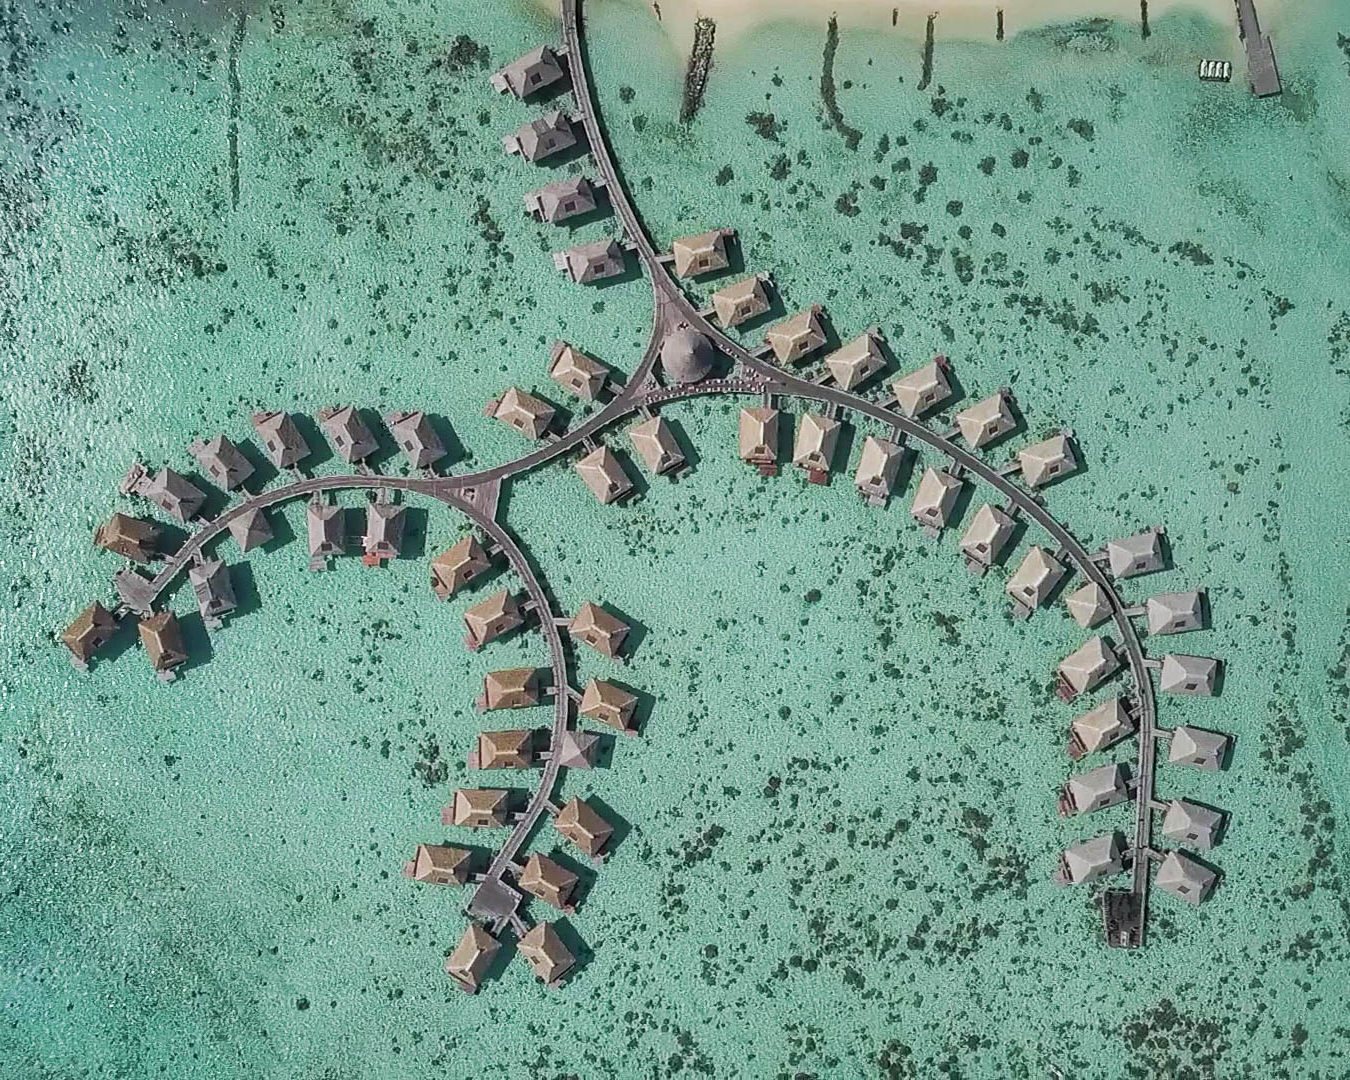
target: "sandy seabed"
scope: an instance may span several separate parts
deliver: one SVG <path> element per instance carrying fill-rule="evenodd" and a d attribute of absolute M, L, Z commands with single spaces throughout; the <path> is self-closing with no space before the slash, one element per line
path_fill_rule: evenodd
<path fill-rule="evenodd" d="M 995 35 L 998 11 L 1002 9 L 1005 37 L 1044 25 L 1092 17 L 1107 17 L 1136 22 L 1141 18 L 1140 0 L 657 0 L 623 0 L 651 7 L 654 19 L 659 6 L 660 20 L 677 49 L 687 48 L 695 20 L 702 15 L 716 20 L 719 41 L 737 38 L 761 25 L 785 22 L 810 23 L 837 16 L 842 26 L 919 36 L 925 33 L 928 16 L 935 14 L 934 36 L 949 39 L 992 39 Z M 1236 23 L 1233 0 L 1148 0 L 1148 16 L 1153 21 L 1176 9 L 1199 11 L 1221 22 Z M 1276 22 L 1285 0 L 1259 0 L 1258 9 L 1264 30 Z M 558 13 L 559 0 L 538 0 L 548 10 Z"/>

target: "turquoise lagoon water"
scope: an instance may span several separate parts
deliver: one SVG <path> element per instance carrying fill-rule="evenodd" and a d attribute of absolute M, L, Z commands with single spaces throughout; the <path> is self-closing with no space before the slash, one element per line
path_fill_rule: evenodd
<path fill-rule="evenodd" d="M 833 69 L 839 124 L 821 104 L 826 25 L 771 28 L 719 51 L 703 112 L 687 127 L 676 122 L 683 65 L 639 2 L 588 4 L 594 74 L 627 181 L 659 241 L 699 227 L 737 227 L 748 267 L 772 271 L 789 305 L 824 302 L 841 334 L 881 325 L 903 365 L 945 350 L 970 396 L 1011 384 L 1035 433 L 1071 423 L 1089 468 L 1048 494 L 1059 516 L 1088 540 L 1165 521 L 1178 566 L 1128 594 L 1207 584 L 1216 625 L 1184 646 L 1229 660 L 1221 697 L 1164 705 L 1162 718 L 1234 732 L 1234 767 L 1216 776 L 1161 770 L 1159 788 L 1230 809 L 1222 889 L 1198 912 L 1157 895 L 1147 950 L 1104 950 L 1090 896 L 1048 884 L 1057 850 L 1096 829 L 1129 827 L 1126 808 L 1067 824 L 1053 814 L 1068 710 L 1049 693 L 1053 664 L 1082 638 L 1058 609 L 1014 626 L 996 576 L 977 582 L 960 568 L 952 536 L 932 545 L 907 524 L 906 501 L 867 511 L 842 475 L 821 490 L 790 474 L 766 482 L 734 460 L 735 402 L 703 400 L 669 409 L 697 453 L 693 475 L 600 510 L 564 463 L 515 484 L 505 512 L 565 608 L 604 599 L 646 628 L 621 678 L 651 695 L 643 737 L 615 745 L 609 767 L 566 777 L 564 790 L 602 799 L 626 832 L 569 921 L 587 961 L 563 992 L 547 992 L 515 957 L 472 999 L 450 988 L 440 963 L 464 927 L 459 895 L 411 886 L 397 872 L 415 843 L 446 836 L 437 821 L 482 721 L 470 704 L 487 669 L 547 661 L 536 635 L 465 653 L 458 616 L 472 598 L 433 602 L 423 560 L 463 529 L 439 506 L 415 520 L 414 555 L 376 572 L 349 558 L 315 576 L 295 541 L 235 564 L 246 612 L 208 640 L 183 586 L 174 593 L 195 661 L 175 685 L 159 685 L 134 646 L 78 675 L 51 639 L 117 568 L 88 544 L 130 459 L 188 467 L 187 442 L 220 431 L 245 438 L 254 408 L 427 407 L 448 419 L 463 468 L 517 456 L 525 446 L 480 412 L 509 383 L 547 392 L 546 348 L 561 336 L 630 371 L 645 341 L 650 291 L 640 278 L 596 291 L 566 285 L 547 259 L 564 235 L 525 220 L 518 201 L 538 172 L 501 156 L 497 138 L 532 112 L 489 91 L 486 71 L 556 31 L 527 4 L 192 4 L 12 5 L 6 12 L 1 528 L 7 581 L 0 728 L 0 1057 L 14 1077 L 1340 1077 L 1349 1074 L 1346 704 L 1350 166 L 1348 16 L 1329 3 L 1273 25 L 1288 93 L 1277 103 L 1193 79 L 1197 56 L 1238 56 L 1232 28 L 1173 15 L 1141 41 L 1134 26 L 1083 24 L 986 44 L 938 43 L 932 85 L 919 92 L 919 44 L 841 29 Z M 617 672 L 597 656 L 578 657 L 578 677 Z"/>

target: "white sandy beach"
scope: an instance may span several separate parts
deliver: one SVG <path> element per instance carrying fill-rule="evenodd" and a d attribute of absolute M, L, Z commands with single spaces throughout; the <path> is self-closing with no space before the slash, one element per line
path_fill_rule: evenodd
<path fill-rule="evenodd" d="M 948 39 L 994 40 L 997 10 L 1003 10 L 1005 36 L 1049 24 L 1099 16 L 1111 17 L 1137 25 L 1140 19 L 1140 0 L 658 0 L 661 23 L 677 49 L 686 50 L 692 38 L 694 20 L 702 15 L 716 20 L 718 43 L 739 37 L 755 27 L 774 22 L 818 23 L 836 14 L 842 29 L 863 29 L 921 38 L 929 15 L 936 14 L 934 37 Z M 1149 0 L 1148 11 L 1151 23 L 1177 8 L 1199 11 L 1221 23 L 1237 27 L 1233 0 Z M 1272 28 L 1287 0 L 1258 0 L 1257 8 L 1264 29 Z M 559 0 L 541 0 L 544 6 L 557 13 Z M 652 9 L 650 0 L 631 0 Z"/>

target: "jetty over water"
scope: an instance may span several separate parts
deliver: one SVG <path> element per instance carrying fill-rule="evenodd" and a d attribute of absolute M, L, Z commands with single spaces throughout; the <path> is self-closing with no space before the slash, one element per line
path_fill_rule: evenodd
<path fill-rule="evenodd" d="M 1259 97 L 1278 95 L 1282 90 L 1281 82 L 1269 37 L 1262 33 L 1254 0 L 1235 0 L 1240 36 L 1246 48 L 1249 80 L 1253 93 Z"/>
<path fill-rule="evenodd" d="M 641 358 L 626 379 L 579 353 L 553 356 L 554 378 L 597 408 L 574 426 L 565 428 L 549 403 L 512 387 L 488 411 L 535 442 L 516 460 L 454 477 L 431 470 L 444 448 L 422 412 L 395 413 L 385 419 L 411 475 L 384 474 L 378 438 L 352 405 L 321 412 L 322 429 L 351 473 L 305 476 L 310 450 L 286 412 L 260 413 L 253 420 L 268 459 L 292 473 L 276 487 L 249 494 L 223 442 L 201 446 L 233 501 L 209 520 L 198 517 L 207 493 L 139 471 L 129 485 L 194 531 L 151 572 L 125 567 L 114 577 L 119 605 L 90 604 L 60 638 L 77 663 L 87 664 L 133 612 L 154 669 L 167 678 L 188 661 L 173 611 L 158 609 L 178 575 L 191 572 L 198 603 L 220 617 L 233 605 L 228 572 L 212 547 L 228 534 L 245 550 L 268 543 L 268 509 L 292 500 L 306 506 L 310 549 L 321 564 L 346 553 L 344 492 L 367 496 L 364 549 L 372 564 L 399 556 L 403 504 L 412 497 L 431 498 L 469 519 L 473 532 L 433 559 L 426 579 L 436 595 L 449 601 L 505 563 L 511 579 L 492 583 L 463 615 L 470 649 L 488 649 L 506 633 L 541 640 L 549 655 L 547 684 L 534 668 L 504 669 L 484 676 L 484 708 L 552 707 L 551 725 L 479 732 L 472 751 L 476 765 L 532 781 L 533 789 L 461 788 L 445 811 L 445 825 L 507 834 L 486 867 L 452 845 L 421 844 L 408 865 L 414 881 L 472 888 L 465 910 L 471 922 L 445 969 L 464 990 L 476 991 L 507 933 L 541 980 L 555 987 L 576 970 L 576 960 L 551 922 L 530 920 L 530 902 L 570 908 L 575 881 L 564 865 L 526 848 L 546 818 L 585 855 L 600 860 L 614 849 L 614 826 L 585 798 L 555 803 L 563 769 L 591 767 L 599 740 L 580 720 L 635 735 L 639 694 L 604 675 L 577 689 L 572 670 L 574 646 L 583 642 L 600 654 L 587 662 L 618 667 L 638 638 L 619 614 L 589 601 L 571 619 L 560 611 L 516 538 L 498 518 L 503 483 L 576 453 L 581 477 L 602 503 L 617 502 L 630 481 L 600 435 L 631 418 L 633 446 L 653 473 L 676 471 L 685 457 L 659 409 L 668 402 L 712 393 L 747 397 L 737 430 L 740 454 L 769 477 L 778 470 L 780 419 L 793 401 L 808 403 L 793 456 L 811 478 L 828 479 L 846 422 L 866 426 L 854 487 L 879 510 L 905 486 L 909 460 L 923 458 L 909 515 L 944 544 L 943 529 L 964 528 L 954 553 L 979 574 L 995 571 L 1026 529 L 1037 536 L 1010 583 L 1013 603 L 1031 617 L 1070 579 L 1065 609 L 1086 629 L 1103 628 L 1058 666 L 1063 696 L 1084 698 L 1070 727 L 1069 757 L 1102 754 L 1135 738 L 1136 763 L 1098 762 L 1062 786 L 1062 806 L 1075 817 L 1133 801 L 1135 821 L 1132 839 L 1111 829 L 1067 845 L 1055 877 L 1066 885 L 1106 879 L 1128 870 L 1132 884 L 1102 895 L 1103 927 L 1110 945 L 1142 945 L 1151 884 L 1188 904 L 1208 898 L 1218 880 L 1211 867 L 1182 849 L 1154 847 L 1155 816 L 1162 813 L 1161 839 L 1205 851 L 1219 840 L 1223 814 L 1179 797 L 1155 799 L 1159 743 L 1172 770 L 1224 768 L 1232 742 L 1223 733 L 1186 725 L 1165 729 L 1157 723 L 1157 691 L 1187 697 L 1220 691 L 1222 668 L 1212 657 L 1145 653 L 1137 618 L 1157 636 L 1204 629 L 1207 611 L 1201 591 L 1161 592 L 1132 604 L 1121 598 L 1121 581 L 1170 568 L 1159 528 L 1092 549 L 1080 541 L 1047 509 L 1041 489 L 1074 472 L 1083 456 L 1065 431 L 1008 455 L 993 444 L 1019 438 L 1013 395 L 1003 389 L 944 419 L 952 394 L 951 361 L 942 356 L 898 381 L 885 402 L 853 393 L 877 372 L 880 330 L 873 327 L 821 360 L 816 355 L 827 341 L 821 309 L 812 306 L 767 333 L 767 346 L 753 354 L 708 321 L 732 325 L 767 311 L 766 274 L 717 290 L 712 307 L 700 311 L 676 278 L 723 270 L 727 229 L 695 234 L 669 255 L 657 251 L 627 193 L 603 131 L 586 69 L 579 0 L 562 0 L 564 41 L 552 54 L 565 57 L 577 108 L 567 133 L 581 133 L 624 235 L 602 244 L 638 261 L 655 299 L 652 332 Z M 103 531 L 104 546 L 142 564 L 159 557 L 157 527 L 129 519 Z M 966 485 L 982 485 L 987 499 L 967 522 L 959 497 Z M 1094 705 L 1098 688 L 1122 675 L 1129 683 Z M 805 378 L 786 368 L 799 363 L 824 370 Z"/>

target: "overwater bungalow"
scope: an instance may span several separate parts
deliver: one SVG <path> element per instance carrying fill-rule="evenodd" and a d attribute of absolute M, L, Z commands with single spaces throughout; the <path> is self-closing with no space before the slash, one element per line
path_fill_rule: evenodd
<path fill-rule="evenodd" d="M 883 506 L 893 490 L 903 461 L 904 449 L 896 443 L 867 434 L 864 440 L 857 471 L 855 475 L 855 484 L 860 494 L 870 505 Z"/>
<path fill-rule="evenodd" d="M 1097 767 L 1072 777 L 1064 785 L 1059 798 L 1059 812 L 1062 816 L 1081 815 L 1124 802 L 1129 798 L 1130 793 L 1127 774 L 1124 765 L 1117 763 Z"/>
<path fill-rule="evenodd" d="M 1033 488 L 1041 487 L 1067 475 L 1077 468 L 1078 462 L 1067 434 L 1060 433 L 1018 451 L 1017 457 L 1024 483 Z"/>
<path fill-rule="evenodd" d="M 350 464 L 358 463 L 373 453 L 377 448 L 377 441 L 354 406 L 337 406 L 320 410 L 318 417 L 323 432 L 338 455 Z"/>
<path fill-rule="evenodd" d="M 1103 701 L 1078 717 L 1071 723 L 1068 750 L 1071 759 L 1077 760 L 1091 753 L 1101 751 L 1134 733 L 1134 723 L 1121 698 L 1113 697 Z"/>
<path fill-rule="evenodd" d="M 1169 653 L 1162 658 L 1160 677 L 1160 690 L 1165 693 L 1184 696 L 1209 696 L 1214 693 L 1219 673 L 1219 661 L 1213 658 Z"/>
<path fill-rule="evenodd" d="M 445 970 L 460 988 L 471 994 L 476 993 L 500 949 L 500 944 L 487 930 L 477 924 L 470 924 L 457 946 L 445 962 Z"/>
<path fill-rule="evenodd" d="M 1217 882 L 1217 874 L 1204 864 L 1182 852 L 1172 851 L 1166 854 L 1159 865 L 1154 881 L 1157 887 L 1195 906 L 1202 904 L 1209 896 Z"/>
<path fill-rule="evenodd" d="M 1201 590 L 1189 590 L 1181 592 L 1158 594 L 1148 598 L 1145 606 L 1149 635 L 1169 635 L 1203 628 L 1203 618 L 1204 598 Z"/>
<path fill-rule="evenodd" d="M 189 581 L 194 591 L 201 616 L 208 627 L 220 626 L 222 616 L 235 610 L 237 606 L 236 598 L 227 567 L 221 559 L 207 558 L 189 567 L 188 572 Z"/>
<path fill-rule="evenodd" d="M 965 442 L 973 448 L 982 447 L 1013 431 L 1017 425 L 1009 393 L 1003 388 L 993 394 L 958 412 L 954 417 L 957 428 Z"/>
<path fill-rule="evenodd" d="M 825 344 L 826 340 L 822 318 L 823 308 L 819 305 L 812 305 L 770 328 L 765 333 L 765 340 L 780 363 L 798 363 Z"/>
<path fill-rule="evenodd" d="M 261 508 L 248 508 L 229 520 L 227 528 L 242 554 L 273 540 L 274 532 L 266 513 Z"/>
<path fill-rule="evenodd" d="M 444 808 L 442 812 L 442 824 L 446 826 L 458 826 L 472 828 L 499 828 L 508 825 L 508 812 L 509 792 L 501 789 L 457 789 L 454 794 L 451 806 Z"/>
<path fill-rule="evenodd" d="M 977 574 L 984 574 L 996 561 L 1014 532 L 1015 526 L 1013 519 L 1004 511 L 986 503 L 979 508 L 962 538 L 959 546 L 965 558 L 968 569 Z"/>
<path fill-rule="evenodd" d="M 1122 579 L 1165 569 L 1165 556 L 1162 543 L 1163 530 L 1155 527 L 1127 537 L 1109 541 L 1105 550 L 1112 578 Z"/>
<path fill-rule="evenodd" d="M 1105 589 L 1095 582 L 1088 582 L 1069 595 L 1065 600 L 1065 604 L 1071 616 L 1078 625 L 1085 629 L 1092 629 L 1108 618 L 1111 613 L 1110 601 Z"/>
<path fill-rule="evenodd" d="M 558 54 L 551 46 L 543 45 L 523 55 L 492 74 L 489 80 L 492 87 L 499 93 L 511 93 L 519 100 L 541 91 L 563 80 L 566 76 Z"/>
<path fill-rule="evenodd" d="M 592 357 L 566 342 L 558 341 L 553 344 L 548 375 L 563 388 L 583 400 L 595 401 L 607 387 L 610 371 Z"/>
<path fill-rule="evenodd" d="M 480 711 L 533 707 L 540 703 L 541 695 L 537 669 L 532 668 L 515 668 L 489 672 L 483 680 L 483 692 L 477 704 Z"/>
<path fill-rule="evenodd" d="M 441 599 L 447 599 L 461 588 L 490 569 L 491 563 L 484 548 L 473 535 L 463 537 L 450 548 L 436 556 L 430 563 L 430 578 L 432 591 Z"/>
<path fill-rule="evenodd" d="M 1098 686 L 1118 670 L 1120 666 L 1120 660 L 1110 643 L 1100 636 L 1095 636 L 1062 661 L 1058 669 L 1059 682 L 1058 693 L 1063 700 L 1067 701 Z"/>
<path fill-rule="evenodd" d="M 575 959 L 566 947 L 551 923 L 541 922 L 525 934 L 517 943 L 517 950 L 530 964 L 536 975 L 551 989 L 558 988 L 567 974 L 575 965 Z"/>
<path fill-rule="evenodd" d="M 658 415 L 632 427 L 628 432 L 634 448 L 648 470 L 657 476 L 677 472 L 685 463 L 685 458 L 669 424 L 664 418 Z"/>
<path fill-rule="evenodd" d="M 109 520 L 98 527 L 94 534 L 94 545 L 141 564 L 147 564 L 160 556 L 156 549 L 161 534 L 160 527 L 149 521 L 115 512 Z"/>
<path fill-rule="evenodd" d="M 1065 567 L 1043 548 L 1033 545 L 1028 551 L 1018 569 L 1006 583 L 1005 592 L 1014 602 L 1014 616 L 1022 618 L 1029 617 L 1034 610 L 1042 605 L 1066 573 Z"/>
<path fill-rule="evenodd" d="M 624 471 L 618 458 L 607 446 L 601 445 L 578 460 L 573 467 L 593 495 L 603 504 L 610 504 L 629 494 L 633 489 L 632 482 Z"/>
<path fill-rule="evenodd" d="M 586 643 L 603 655 L 613 658 L 617 657 L 630 630 L 627 624 L 595 603 L 587 601 L 583 604 L 569 625 L 569 631 L 573 639 Z"/>
<path fill-rule="evenodd" d="M 254 428 L 270 461 L 278 469 L 292 468 L 309 455 L 310 448 L 288 413 L 279 411 L 253 413 L 251 420 Z"/>
<path fill-rule="evenodd" d="M 593 859 L 598 859 L 613 834 L 613 826 L 589 804 L 574 796 L 561 809 L 554 819 L 554 825 L 558 832 Z"/>
<path fill-rule="evenodd" d="M 503 150 L 509 155 L 516 154 L 528 162 L 535 163 L 575 146 L 577 142 L 577 136 L 570 121 L 561 111 L 553 110 L 543 116 L 528 122 L 502 139 Z"/>
<path fill-rule="evenodd" d="M 743 460 L 758 467 L 763 474 L 771 475 L 776 471 L 779 448 L 778 436 L 779 426 L 779 411 L 771 406 L 741 408 L 739 416 L 739 452 Z"/>
<path fill-rule="evenodd" d="M 413 469 L 428 469 L 446 455 L 446 448 L 423 410 L 397 411 L 386 414 L 385 421 L 397 445 Z"/>
<path fill-rule="evenodd" d="M 1161 828 L 1162 836 L 1175 843 L 1184 844 L 1200 850 L 1211 850 L 1220 840 L 1225 815 L 1208 807 L 1184 800 L 1174 799 L 1167 805 Z"/>
<path fill-rule="evenodd" d="M 139 634 L 152 667 L 165 682 L 174 679 L 174 669 L 188 661 L 179 621 L 173 611 L 165 611 L 142 619 L 139 624 Z"/>
<path fill-rule="evenodd" d="M 803 414 L 797 427 L 792 463 L 805 470 L 811 482 L 821 484 L 828 483 L 828 476 L 841 427 L 840 421 L 832 417 L 816 413 L 808 412 Z"/>
<path fill-rule="evenodd" d="M 315 493 L 307 505 L 306 519 L 308 548 L 311 558 L 311 569 L 324 569 L 327 558 L 342 556 L 345 545 L 345 514 L 341 505 L 325 503 L 319 493 Z"/>
<path fill-rule="evenodd" d="M 399 558 L 406 520 L 406 507 L 383 500 L 369 503 L 367 507 L 365 534 L 363 538 L 363 560 L 366 565 L 380 565 L 383 561 Z"/>
<path fill-rule="evenodd" d="M 573 283 L 587 284 L 619 276 L 625 272 L 626 260 L 623 248 L 614 239 L 602 239 L 576 246 L 553 254 L 555 268 L 568 274 Z"/>
<path fill-rule="evenodd" d="M 568 769 L 588 769 L 593 766 L 600 747 L 600 737 L 590 732 L 569 729 L 565 731 L 550 752 L 551 756 L 556 758 L 560 767 Z"/>
<path fill-rule="evenodd" d="M 544 401 L 515 387 L 510 387 L 491 408 L 491 415 L 530 438 L 537 439 L 542 438 L 554 421 L 556 411 Z"/>
<path fill-rule="evenodd" d="M 750 276 L 728 285 L 713 293 L 710 300 L 719 321 L 724 327 L 734 327 L 766 313 L 771 309 L 767 291 L 767 279 L 765 275 L 759 274 Z"/>
<path fill-rule="evenodd" d="M 518 884 L 523 891 L 567 913 L 571 913 L 574 909 L 570 902 L 579 880 L 577 876 L 552 859 L 533 852 L 519 873 Z"/>
<path fill-rule="evenodd" d="M 163 468 L 154 478 L 140 488 L 140 493 L 170 516 L 182 523 L 189 523 L 198 513 L 206 500 L 206 494 L 173 469 Z"/>
<path fill-rule="evenodd" d="M 70 652 L 73 665 L 80 670 L 87 670 L 89 662 L 98 650 L 113 637 L 117 629 L 117 623 L 113 616 L 99 601 L 94 601 L 62 632 L 61 641 Z"/>
<path fill-rule="evenodd" d="M 928 467 L 924 472 L 917 489 L 911 508 L 911 515 L 923 528 L 926 534 L 934 538 L 946 527 L 963 487 L 963 481 L 946 471 Z"/>
<path fill-rule="evenodd" d="M 949 363 L 945 355 L 938 355 L 934 360 L 892 382 L 891 387 L 898 406 L 907 417 L 916 418 L 946 402 L 951 397 L 952 389 L 949 379 Z"/>
<path fill-rule="evenodd" d="M 707 336 L 687 326 L 681 325 L 666 335 L 660 349 L 661 368 L 667 382 L 687 385 L 701 381 L 709 375 L 716 365 L 718 354 Z"/>
<path fill-rule="evenodd" d="M 843 345 L 825 358 L 824 364 L 836 384 L 843 390 L 853 390 L 863 385 L 885 367 L 885 357 L 881 347 L 880 330 L 872 326 L 867 331 Z"/>
<path fill-rule="evenodd" d="M 556 224 L 595 211 L 598 207 L 597 187 L 587 178 L 578 176 L 556 181 L 526 194 L 524 200 L 526 212 L 543 222 Z"/>
<path fill-rule="evenodd" d="M 1119 835 L 1113 832 L 1103 834 L 1069 848 L 1062 853 L 1054 878 L 1055 885 L 1079 884 L 1123 871 L 1123 844 Z"/>
<path fill-rule="evenodd" d="M 612 683 L 593 678 L 585 686 L 579 705 L 579 714 L 598 721 L 625 734 L 635 735 L 636 731 L 631 726 L 638 700 L 634 694 Z"/>
<path fill-rule="evenodd" d="M 468 759 L 468 767 L 472 769 L 521 769 L 530 768 L 534 762 L 533 733 L 530 729 L 507 730 L 483 732 L 478 735 Z"/>
<path fill-rule="evenodd" d="M 720 229 L 678 238 L 671 243 L 675 275 L 680 278 L 689 278 L 719 271 L 728 268 L 727 240 L 734 235 L 734 230 Z"/>
<path fill-rule="evenodd" d="M 1223 766 L 1229 749 L 1229 738 L 1224 734 L 1190 726 L 1180 726 L 1173 729 L 1170 741 L 1168 759 L 1169 763 L 1191 767 L 1207 771 L 1219 771 Z"/>
<path fill-rule="evenodd" d="M 467 882 L 472 852 L 466 849 L 443 844 L 419 844 L 412 859 L 404 865 L 403 874 L 416 882 L 444 886 L 462 886 Z"/>
<path fill-rule="evenodd" d="M 254 472 L 253 466 L 232 441 L 223 434 L 207 440 L 195 440 L 189 447 L 189 453 L 215 485 L 227 491 L 234 490 L 247 480 Z"/>
<path fill-rule="evenodd" d="M 505 588 L 465 611 L 464 620 L 467 631 L 466 644 L 472 651 L 523 625 L 524 615 L 515 596 Z"/>

